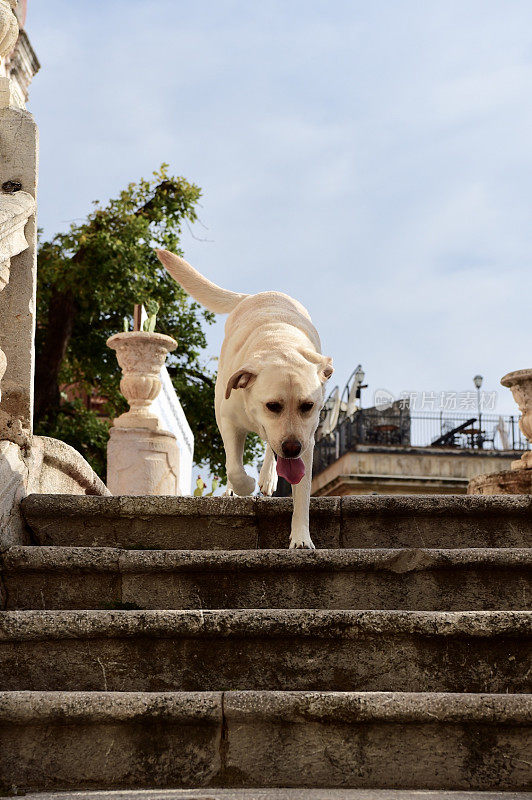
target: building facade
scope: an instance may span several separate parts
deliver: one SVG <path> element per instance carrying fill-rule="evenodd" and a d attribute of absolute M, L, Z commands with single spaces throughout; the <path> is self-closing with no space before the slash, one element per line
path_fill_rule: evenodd
<path fill-rule="evenodd" d="M 312 491 L 313 496 L 335 496 L 369 494 L 465 494 L 470 480 L 478 475 L 509 469 L 515 457 L 513 453 L 493 451 L 481 451 L 462 448 L 444 448 L 366 445 L 360 444 L 353 450 L 345 453 L 326 468 L 313 474 Z"/>
<path fill-rule="evenodd" d="M 518 417 L 504 417 L 474 413 L 461 415 L 425 414 L 411 415 L 409 408 L 399 402 L 385 409 L 374 408 L 358 409 L 351 416 L 341 415 L 333 431 L 325 435 L 318 434 L 313 469 L 312 494 L 316 496 L 374 494 L 465 494 L 470 480 L 479 475 L 510 469 L 512 463 L 529 445 L 519 429 Z"/>

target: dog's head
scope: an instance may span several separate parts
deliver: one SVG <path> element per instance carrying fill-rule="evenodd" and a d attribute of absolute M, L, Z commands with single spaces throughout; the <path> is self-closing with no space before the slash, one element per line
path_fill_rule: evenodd
<path fill-rule="evenodd" d="M 226 389 L 227 400 L 235 390 L 244 389 L 243 398 L 247 414 L 254 421 L 257 431 L 269 444 L 277 456 L 282 459 L 298 459 L 312 443 L 319 419 L 319 414 L 324 402 L 324 385 L 333 373 L 332 359 L 309 350 L 285 362 L 278 359 L 264 362 L 255 362 L 244 365 L 229 378 Z"/>

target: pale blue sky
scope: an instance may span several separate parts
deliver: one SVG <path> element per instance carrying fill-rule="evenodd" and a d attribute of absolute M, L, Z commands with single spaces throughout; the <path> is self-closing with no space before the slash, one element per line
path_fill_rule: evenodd
<path fill-rule="evenodd" d="M 304 302 L 321 333 L 325 353 L 334 356 L 336 373 L 331 382 L 343 384 L 354 366 L 362 361 L 371 389 L 435 391 L 472 389 L 472 375 L 483 373 L 487 390 L 500 390 L 498 412 L 516 411 L 509 392 L 497 384 L 506 371 L 531 366 L 530 305 L 532 290 L 532 6 L 528 0 L 439 0 L 305 1 L 182 0 L 29 0 L 27 29 L 43 66 L 32 87 L 30 106 L 41 128 L 40 224 L 49 235 L 86 213 L 93 199 L 107 199 L 128 182 L 147 175 L 163 161 L 204 189 L 200 226 L 182 241 L 187 259 L 218 284 L 237 291 L 283 290 Z M 221 325 L 209 331 L 210 351 L 216 353 L 221 337 Z"/>

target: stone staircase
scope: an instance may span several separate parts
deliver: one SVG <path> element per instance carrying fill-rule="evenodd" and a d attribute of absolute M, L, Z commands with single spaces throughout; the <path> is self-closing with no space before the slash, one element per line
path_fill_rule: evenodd
<path fill-rule="evenodd" d="M 0 675 L 0 788 L 27 790 L 52 790 L 177 787 L 313 787 L 514 791 L 532 789 L 531 607 L 532 587 L 532 503 L 529 497 L 366 497 L 313 499 L 310 513 L 315 552 L 278 550 L 287 544 L 292 501 L 277 499 L 144 498 L 31 495 L 22 502 L 33 544 L 8 548 L 1 556 Z"/>

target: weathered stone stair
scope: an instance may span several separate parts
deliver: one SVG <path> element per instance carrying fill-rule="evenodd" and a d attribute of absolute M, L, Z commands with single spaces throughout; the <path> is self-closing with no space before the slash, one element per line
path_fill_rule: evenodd
<path fill-rule="evenodd" d="M 22 502 L 29 531 L 27 545 L 12 547 L 1 555 L 0 676 L 0 787 L 39 790 L 86 788 L 221 786 L 349 787 L 407 789 L 532 790 L 531 604 L 532 504 L 528 497 L 367 497 L 312 500 L 311 521 L 317 552 L 275 550 L 287 544 L 291 506 L 286 500 L 157 498 L 104 498 L 33 495 Z"/>
<path fill-rule="evenodd" d="M 318 550 L 304 553 L 282 550 L 216 551 L 137 550 L 97 547 L 11 547 L 2 558 L 4 583 L 7 590 L 4 605 L 6 609 L 101 609 L 128 604 L 145 609 L 223 609 L 269 608 L 290 609 L 396 609 L 429 611 L 492 610 L 522 610 L 532 595 L 532 549 L 520 548 L 426 549 L 422 548 Z"/>

